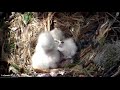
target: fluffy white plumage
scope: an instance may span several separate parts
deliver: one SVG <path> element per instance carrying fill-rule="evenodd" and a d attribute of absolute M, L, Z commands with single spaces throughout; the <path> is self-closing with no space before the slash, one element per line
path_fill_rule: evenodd
<path fill-rule="evenodd" d="M 45 32 L 43 33 L 42 33 L 39 35 L 37 44 L 35 50 L 35 52 L 32 57 L 32 67 L 35 69 L 43 69 L 56 68 L 57 66 L 58 61 L 59 63 L 60 57 L 60 56 L 56 46 L 53 38 L 51 34 L 49 33 L 51 32 Z"/>
<path fill-rule="evenodd" d="M 61 41 L 65 39 L 65 37 L 62 31 L 60 31 L 62 30 L 58 28 L 54 28 L 54 29 L 50 31 L 51 34 L 55 40 L 60 40 Z"/>
<path fill-rule="evenodd" d="M 46 51 L 50 49 L 55 49 L 54 46 L 55 48 L 55 44 L 54 39 L 50 33 L 49 31 L 45 32 L 44 32 L 39 35 L 37 44 L 35 50 L 37 52 L 41 51 L 41 47 L 42 48 Z"/>
<path fill-rule="evenodd" d="M 73 39 L 71 38 L 69 38 L 65 39 L 65 37 L 63 33 L 60 29 L 56 28 L 54 29 L 49 32 L 50 31 L 42 33 L 39 35 L 37 44 L 35 50 L 35 52 L 32 57 L 32 66 L 34 69 L 38 69 L 43 70 L 41 69 L 57 68 L 58 65 L 62 58 L 66 59 L 71 58 L 76 54 L 77 48 L 77 47 Z M 59 50 L 63 55 L 64 56 L 60 57 L 61 53 L 60 55 Z"/>
<path fill-rule="evenodd" d="M 64 33 L 60 30 L 62 29 L 56 28 L 50 31 L 50 32 L 54 39 L 56 43 L 57 48 L 63 55 L 65 59 L 70 58 L 71 58 L 76 54 L 77 48 L 77 47 L 73 39 L 71 38 L 69 38 L 65 39 Z"/>
<path fill-rule="evenodd" d="M 49 32 L 51 33 L 51 34 L 54 39 L 56 47 L 58 48 L 62 43 L 65 38 L 64 33 L 60 30 L 62 29 L 56 28 L 55 28 Z"/>
<path fill-rule="evenodd" d="M 59 51 L 63 54 L 65 59 L 70 58 L 71 58 L 75 55 L 77 51 L 77 47 L 73 39 L 72 38 L 68 38 L 62 41 L 65 42 L 61 44 L 58 48 Z"/>

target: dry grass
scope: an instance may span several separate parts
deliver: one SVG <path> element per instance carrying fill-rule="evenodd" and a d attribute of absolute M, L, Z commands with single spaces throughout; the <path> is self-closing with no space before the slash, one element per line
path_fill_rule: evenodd
<path fill-rule="evenodd" d="M 12 62 L 16 63 L 16 64 L 24 67 L 29 64 L 31 63 L 31 57 L 34 52 L 34 49 L 36 44 L 37 38 L 40 32 L 43 32 L 41 31 L 46 30 L 45 22 L 46 24 L 45 20 L 40 20 L 36 18 L 32 17 L 34 18 L 31 18 L 31 22 L 27 25 L 24 24 L 23 15 L 19 13 L 17 13 L 15 18 L 10 22 L 10 26 L 9 28 L 11 29 L 10 34 L 11 34 L 10 41 L 11 43 L 13 39 L 13 41 L 15 45 L 15 47 L 13 53 L 12 52 L 10 58 Z"/>
<path fill-rule="evenodd" d="M 21 67 L 21 66 L 24 67 L 27 65 L 31 64 L 31 57 L 34 52 L 34 51 L 36 44 L 37 38 L 40 32 L 41 33 L 43 31 L 50 31 L 50 26 L 52 21 L 51 21 L 55 13 L 50 12 L 49 14 L 48 12 L 48 17 L 46 18 L 45 19 L 44 14 L 41 19 L 39 19 L 36 17 L 32 17 L 29 23 L 30 24 L 25 25 L 23 17 L 23 15 L 19 13 L 16 13 L 16 15 L 14 19 L 10 22 L 10 26 L 9 28 L 11 29 L 10 34 L 9 42 L 14 42 L 15 47 L 13 51 L 10 56 L 10 62 L 15 63 Z M 65 17 L 68 17 L 64 15 L 62 18 L 65 18 L 64 21 L 62 20 L 60 21 L 63 21 L 62 23 L 64 22 L 65 23 L 62 27 L 68 28 L 63 30 L 65 30 L 65 32 L 71 33 L 67 31 L 70 29 L 68 29 L 72 24 L 71 25 L 66 25 L 67 22 L 69 24 L 69 21 L 67 20 L 71 20 L 72 22 L 72 19 L 68 18 Z M 78 37 L 74 35 L 79 32 L 77 31 L 80 31 L 79 28 L 80 25 L 79 24 L 76 30 L 77 30 L 76 33 L 73 29 L 72 32 L 72 33 L 74 37 Z M 76 19 L 75 21 L 77 22 L 78 20 Z M 75 19 L 74 17 L 73 20 Z"/>

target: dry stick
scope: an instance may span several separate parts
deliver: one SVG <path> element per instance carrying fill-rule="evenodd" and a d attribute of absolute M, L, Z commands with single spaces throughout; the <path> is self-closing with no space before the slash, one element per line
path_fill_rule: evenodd
<path fill-rule="evenodd" d="M 119 15 L 119 12 L 117 12 L 115 17 L 108 13 L 110 15 L 113 17 L 113 22 L 112 20 L 108 27 L 109 28 L 112 26 L 115 21 L 118 21 L 120 24 L 120 21 L 116 19 Z"/>
<path fill-rule="evenodd" d="M 28 43 L 27 48 L 27 52 L 25 52 L 29 54 L 28 55 L 31 59 L 30 47 L 30 34 L 27 34 L 28 39 L 27 37 L 28 42 L 27 45 Z M 27 60 L 27 64 L 30 63 L 30 60 L 26 58 Z M 29 31 L 29 27 L 28 26 L 27 31 Z"/>
<path fill-rule="evenodd" d="M 27 64 L 27 56 L 26 55 L 28 51 L 28 45 L 25 45 L 24 48 L 24 58 L 25 60 L 24 65 Z M 25 43 L 28 44 L 28 34 L 29 27 L 27 27 L 29 26 L 25 27 L 25 31 L 24 34 L 25 40 L 27 40 Z"/>
<path fill-rule="evenodd" d="M 113 17 L 114 21 L 116 20 L 116 21 L 120 23 L 120 21 L 117 19 L 115 19 L 119 16 L 119 12 L 117 12 L 115 17 L 109 13 L 107 11 L 106 13 L 112 17 Z"/>
<path fill-rule="evenodd" d="M 103 36 L 104 38 L 104 36 L 107 32 L 111 30 L 110 28 L 111 26 L 111 21 L 109 24 L 109 21 L 107 21 L 102 25 L 100 26 L 100 30 L 98 32 L 97 38 L 98 42 Z M 107 37 L 107 36 L 106 35 L 106 37 Z"/>
<path fill-rule="evenodd" d="M 92 75 L 91 75 L 84 67 L 84 71 L 91 77 L 95 77 Z"/>
<path fill-rule="evenodd" d="M 96 53 L 97 54 L 93 54 L 92 58 L 89 59 L 87 63 L 84 64 L 84 67 L 86 67 L 91 63 L 93 63 L 92 59 L 96 57 L 95 56 L 98 54 Z"/>
<path fill-rule="evenodd" d="M 101 26 L 99 32 L 98 39 L 99 39 L 104 36 L 104 34 L 110 29 L 106 28 L 108 24 L 108 21 L 107 21 L 102 25 Z"/>
<path fill-rule="evenodd" d="M 118 70 L 116 73 L 111 76 L 111 77 L 115 77 L 120 74 L 120 67 L 119 65 Z"/>
<path fill-rule="evenodd" d="M 70 31 L 73 36 L 76 42 L 78 38 L 78 37 L 80 34 L 80 25 L 78 25 L 78 27 L 75 31 L 73 27 L 71 31 L 70 29 Z"/>
<path fill-rule="evenodd" d="M 63 17 L 71 20 L 75 20 L 80 22 L 82 20 L 78 18 L 80 18 L 81 17 L 77 18 L 70 16 L 65 16 Z"/>
<path fill-rule="evenodd" d="M 51 17 L 50 17 L 52 13 L 53 12 L 49 12 L 48 14 L 47 23 L 47 30 L 50 31 L 50 21 Z"/>
<path fill-rule="evenodd" d="M 83 52 L 81 52 L 80 58 L 84 57 L 87 53 L 91 51 L 91 44 L 90 46 L 86 48 Z"/>
<path fill-rule="evenodd" d="M 43 20 L 44 30 L 47 31 L 47 26 L 46 21 L 43 15 Z"/>
<path fill-rule="evenodd" d="M 54 22 L 58 21 L 57 22 L 58 24 L 62 26 L 66 26 L 66 24 L 63 24 L 60 19 L 57 18 L 56 17 Z"/>
<path fill-rule="evenodd" d="M 70 17 L 70 19 L 75 20 L 80 22 L 82 20 L 77 18 L 71 17 Z"/>
<path fill-rule="evenodd" d="M 110 28 L 114 22 L 116 21 L 117 19 L 116 19 L 118 15 L 116 14 L 116 16 L 115 17 L 112 16 L 114 18 L 113 21 L 110 21 L 108 22 L 107 20 L 103 25 L 102 24 L 99 31 L 98 39 L 99 39 L 104 36 L 107 32 L 111 30 Z M 106 26 L 108 24 L 108 26 Z M 108 13 L 109 14 L 109 13 Z M 109 22 L 110 22 L 110 23 Z M 107 27 L 107 28 L 106 28 Z"/>
<path fill-rule="evenodd" d="M 33 58 L 32 57 L 32 55 L 30 51 L 30 44 L 29 42 L 28 48 L 28 54 L 30 58 L 29 59 Z M 31 64 L 31 60 L 28 60 L 29 64 Z M 30 35 L 29 37 L 29 41 L 30 41 Z"/>
<path fill-rule="evenodd" d="M 50 12 L 48 13 L 47 24 L 47 28 L 49 32 L 50 30 L 51 21 L 55 13 Z"/>

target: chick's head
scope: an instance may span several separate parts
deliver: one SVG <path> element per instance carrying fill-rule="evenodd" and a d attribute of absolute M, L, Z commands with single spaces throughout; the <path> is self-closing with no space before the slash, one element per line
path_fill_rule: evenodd
<path fill-rule="evenodd" d="M 43 32 L 45 33 L 41 33 L 38 39 L 38 43 L 45 51 L 49 51 L 55 48 L 55 43 L 53 38 L 51 34 L 49 33 L 51 32 Z"/>
<path fill-rule="evenodd" d="M 64 38 L 65 39 L 64 33 L 60 30 L 62 29 L 56 28 L 50 31 L 51 34 L 55 40 L 61 40 L 61 42 Z"/>

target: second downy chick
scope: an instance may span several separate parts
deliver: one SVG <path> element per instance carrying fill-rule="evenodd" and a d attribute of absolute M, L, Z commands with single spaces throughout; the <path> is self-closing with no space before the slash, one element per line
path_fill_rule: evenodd
<path fill-rule="evenodd" d="M 54 39 L 58 50 L 61 51 L 59 52 L 63 54 L 61 56 L 63 57 L 60 59 L 68 59 L 69 57 L 69 59 L 73 57 L 76 53 L 77 51 L 77 47 L 73 39 L 72 38 L 68 38 L 66 39 L 64 35 L 64 34 L 61 29 L 57 28 L 54 29 L 50 31 L 50 32 Z"/>
<path fill-rule="evenodd" d="M 51 33 L 51 34 L 55 41 L 55 43 L 57 47 L 62 43 L 63 43 L 63 41 L 65 38 L 64 34 L 61 29 L 57 28 L 55 28 L 49 32 Z"/>
<path fill-rule="evenodd" d="M 60 58 L 60 56 L 56 46 L 53 38 L 51 34 L 49 33 L 51 32 L 43 32 L 45 33 L 41 33 L 39 36 L 37 44 L 35 50 L 35 52 L 32 57 L 32 67 L 35 69 L 46 69 L 53 68 L 57 68 L 57 63 L 59 62 Z"/>
<path fill-rule="evenodd" d="M 77 47 L 73 39 L 72 38 L 68 38 L 62 41 L 64 42 L 60 45 L 59 44 L 58 50 L 63 54 L 65 59 L 69 59 L 73 57 L 76 53 L 77 51 Z"/>

